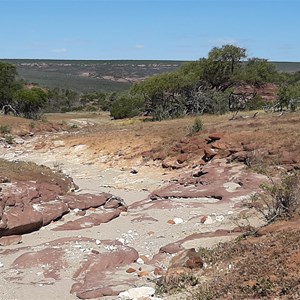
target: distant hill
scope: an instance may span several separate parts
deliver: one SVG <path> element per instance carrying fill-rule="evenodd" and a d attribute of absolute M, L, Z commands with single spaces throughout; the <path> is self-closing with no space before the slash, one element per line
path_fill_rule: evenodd
<path fill-rule="evenodd" d="M 56 87 L 75 90 L 79 92 L 83 92 L 102 91 L 106 92 L 115 91 L 123 91 L 128 89 L 132 83 L 142 80 L 152 75 L 174 70 L 184 62 L 182 61 L 148 61 L 126 60 L 45 60 L 23 59 L 17 59 L 15 60 L 2 60 L 16 65 L 19 77 L 29 82 L 36 83 L 43 87 L 52 88 Z"/>
<path fill-rule="evenodd" d="M 270 62 L 275 65 L 278 71 L 290 73 L 294 73 L 295 72 L 300 71 L 300 62 Z"/>
<path fill-rule="evenodd" d="M 185 62 L 184 61 L 138 60 L 47 60 L 25 59 L 2 59 L 5 61 L 16 65 L 19 77 L 29 82 L 36 83 L 43 87 L 52 88 L 56 87 L 66 89 L 71 89 L 80 92 L 85 92 L 102 91 L 106 92 L 117 91 L 124 91 L 128 89 L 132 83 L 140 81 L 150 76 L 166 72 L 173 71 Z M 293 72 L 300 71 L 300 62 L 272 62 L 278 70 L 284 72 Z"/>

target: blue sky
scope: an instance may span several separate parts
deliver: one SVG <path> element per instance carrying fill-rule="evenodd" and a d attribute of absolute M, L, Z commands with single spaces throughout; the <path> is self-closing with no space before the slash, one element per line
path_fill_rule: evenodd
<path fill-rule="evenodd" d="M 246 48 L 249 56 L 264 58 L 274 61 L 300 61 L 300 38 L 298 33 L 300 26 L 300 0 L 115 0 L 0 0 L 0 58 L 79 59 L 142 59 L 195 60 L 206 56 L 212 47 L 230 44 Z"/>

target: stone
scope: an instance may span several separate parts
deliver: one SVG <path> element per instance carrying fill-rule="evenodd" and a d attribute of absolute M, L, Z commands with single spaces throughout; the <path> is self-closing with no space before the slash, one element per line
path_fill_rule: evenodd
<path fill-rule="evenodd" d="M 43 215 L 32 207 L 26 204 L 23 208 L 16 206 L 11 208 L 5 215 L 7 219 L 6 228 L 4 229 L 0 229 L 0 235 L 19 235 L 32 232 L 40 229 L 43 225 Z"/>
<path fill-rule="evenodd" d="M 48 225 L 51 221 L 55 220 L 61 217 L 69 211 L 68 207 L 63 201 L 59 200 L 55 200 L 50 202 L 39 204 L 34 204 L 33 206 L 35 210 L 39 211 L 42 215 L 43 222 L 43 226 L 44 226 Z"/>
<path fill-rule="evenodd" d="M 141 286 L 143 287 L 132 288 L 124 292 L 122 292 L 117 296 L 121 299 L 137 299 L 149 297 L 153 296 L 155 293 L 155 289 L 151 287 L 147 287 Z"/>
<path fill-rule="evenodd" d="M 199 255 L 194 248 L 192 248 L 187 250 L 183 250 L 176 254 L 171 260 L 169 268 L 174 268 L 183 267 L 193 269 L 199 269 L 203 267 L 203 262 Z"/>
<path fill-rule="evenodd" d="M 81 195 L 69 194 L 61 197 L 61 198 L 68 206 L 69 208 L 73 210 L 73 209 L 77 208 L 81 210 L 86 210 L 90 208 L 96 208 L 101 206 L 105 204 L 112 196 L 111 194 L 107 193 L 102 193 L 98 195 L 88 194 L 79 194 Z"/>
<path fill-rule="evenodd" d="M 211 216 L 207 216 L 206 220 L 204 222 L 205 225 L 210 225 L 214 223 L 214 221 L 212 217 Z"/>
<path fill-rule="evenodd" d="M 175 243 L 171 243 L 169 244 L 164 246 L 159 249 L 159 252 L 164 253 L 174 254 L 184 249 L 183 248 L 180 244 Z"/>
<path fill-rule="evenodd" d="M 200 220 L 200 221 L 203 225 L 207 219 L 207 216 L 202 216 Z"/>
<path fill-rule="evenodd" d="M 124 200 L 120 197 L 116 196 L 111 196 L 105 203 L 103 207 L 106 209 L 114 209 L 120 207 L 124 207 L 124 211 L 128 210 L 127 209 L 127 205 L 126 205 Z"/>
<path fill-rule="evenodd" d="M 121 211 L 118 209 L 115 210 L 106 212 L 106 211 L 101 212 L 97 213 L 93 213 L 89 215 L 87 215 L 74 221 L 70 221 L 63 224 L 57 227 L 52 229 L 52 230 L 56 231 L 73 230 L 79 230 L 85 228 L 90 228 L 94 226 L 97 226 L 103 223 L 106 223 L 119 216 Z"/>
<path fill-rule="evenodd" d="M 208 141 L 213 142 L 221 139 L 224 135 L 221 133 L 211 133 L 210 135 L 209 133 L 208 140 Z"/>
<path fill-rule="evenodd" d="M 139 272 L 138 273 L 138 277 L 145 277 L 149 275 L 149 272 L 147 271 L 141 271 Z"/>
<path fill-rule="evenodd" d="M 139 264 L 144 264 L 145 263 L 143 259 L 139 257 L 136 262 Z"/>
<path fill-rule="evenodd" d="M 155 276 L 161 276 L 163 274 L 163 270 L 161 268 L 157 267 L 156 267 L 153 272 Z"/>
<path fill-rule="evenodd" d="M 119 292 L 113 289 L 114 284 L 114 280 L 110 279 L 105 283 L 105 272 L 113 272 L 118 267 L 125 266 L 134 262 L 138 259 L 138 252 L 134 249 L 130 247 L 126 247 L 122 246 L 115 246 L 113 251 L 96 255 L 90 256 L 87 260 L 82 262 L 76 273 L 74 274 L 73 278 L 75 281 L 71 289 L 71 294 L 75 293 L 77 297 L 81 299 L 100 298 L 100 297 L 117 295 Z M 121 285 L 119 281 L 118 284 Z M 115 280 L 118 280 L 116 277 Z"/>
<path fill-rule="evenodd" d="M 20 235 L 13 235 L 9 236 L 4 236 L 0 238 L 0 246 L 16 245 L 22 242 L 22 236 Z"/>
<path fill-rule="evenodd" d="M 137 271 L 135 269 L 130 267 L 130 269 L 129 267 L 126 271 L 126 273 L 133 273 Z"/>
<path fill-rule="evenodd" d="M 174 222 L 174 224 L 182 224 L 184 222 L 182 218 L 175 217 L 173 220 Z"/>

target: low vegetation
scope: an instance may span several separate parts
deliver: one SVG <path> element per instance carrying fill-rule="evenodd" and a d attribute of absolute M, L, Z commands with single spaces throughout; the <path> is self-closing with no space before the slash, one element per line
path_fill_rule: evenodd
<path fill-rule="evenodd" d="M 171 62 L 165 63 L 152 61 L 138 62 L 129 61 L 119 62 L 87 62 L 81 61 L 68 63 L 57 61 L 45 61 L 42 70 L 39 65 L 31 61 L 12 61 L 0 63 L 0 106 L 11 106 L 10 112 L 29 118 L 38 118 L 44 112 L 65 112 L 78 110 L 93 111 L 103 110 L 110 111 L 113 118 L 123 118 L 132 117 L 143 113 L 150 116 L 155 120 L 171 119 L 188 115 L 197 115 L 205 113 L 214 114 L 222 114 L 229 111 L 239 111 L 245 109 L 259 109 L 270 106 L 278 110 L 288 109 L 295 111 L 299 105 L 300 93 L 300 72 L 288 73 L 278 72 L 278 65 L 270 63 L 265 59 L 247 57 L 246 49 L 232 45 L 225 45 L 221 47 L 215 47 L 209 52 L 207 57 L 191 62 Z M 37 84 L 26 82 L 18 77 L 16 64 L 20 72 L 31 72 L 34 76 L 43 78 L 42 74 L 47 73 L 44 81 L 37 82 L 44 88 L 39 88 Z M 277 92 L 273 96 L 273 103 L 260 96 L 257 91 L 263 89 L 266 84 L 272 84 L 277 88 Z M 93 80 L 102 88 L 76 89 L 82 84 L 87 87 Z M 74 80 L 74 86 L 65 83 Z M 105 88 L 106 84 L 113 84 L 109 88 Z M 70 75 L 64 74 L 66 68 Z M 85 82 L 78 83 L 79 78 Z M 87 68 L 88 72 L 81 72 Z"/>
<path fill-rule="evenodd" d="M 291 218 L 300 207 L 300 185 L 299 174 L 294 172 L 294 173 L 283 176 L 279 183 L 274 182 L 271 177 L 271 184 L 262 184 L 263 194 L 253 196 L 252 203 L 253 207 L 257 209 L 268 223 L 274 222 L 275 220 L 282 219 Z"/>

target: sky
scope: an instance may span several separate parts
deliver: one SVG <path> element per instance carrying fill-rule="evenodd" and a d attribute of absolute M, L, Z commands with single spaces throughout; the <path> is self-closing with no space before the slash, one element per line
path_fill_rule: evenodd
<path fill-rule="evenodd" d="M 0 58 L 64 59 L 111 60 L 127 59 L 140 60 L 196 60 L 202 57 L 207 57 L 209 51 L 213 48 L 228 44 L 246 48 L 248 56 L 263 58 L 273 61 L 300 61 L 300 38 L 299 34 L 300 22 L 300 0 L 0 0 Z"/>

